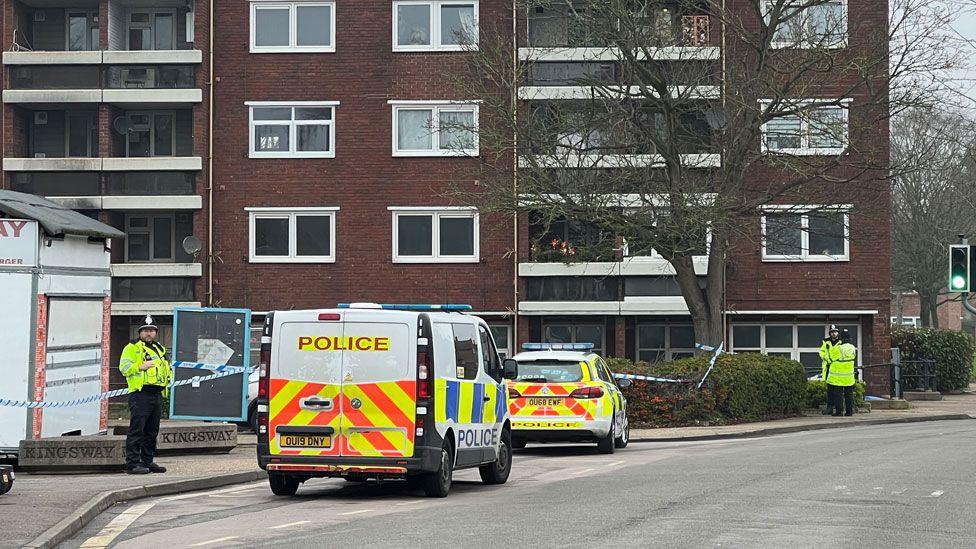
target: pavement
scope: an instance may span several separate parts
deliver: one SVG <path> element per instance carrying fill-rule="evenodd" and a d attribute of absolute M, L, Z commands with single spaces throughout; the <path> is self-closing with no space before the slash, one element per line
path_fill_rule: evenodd
<path fill-rule="evenodd" d="M 514 453 L 512 475 L 505 486 L 484 486 L 473 470 L 457 472 L 451 494 L 445 499 L 427 498 L 402 482 L 351 483 L 336 479 L 315 479 L 305 483 L 294 497 L 274 497 L 263 481 L 223 489 L 142 500 L 110 509 L 61 547 L 110 547 L 143 549 L 147 547 L 428 547 L 437 548 L 518 546 L 533 547 L 754 547 L 763 548 L 880 547 L 976 547 L 971 511 L 976 502 L 976 462 L 971 457 L 976 438 L 976 421 L 937 421 L 794 433 L 754 439 L 635 443 L 610 455 L 599 455 L 594 445 L 531 445 Z"/>
<path fill-rule="evenodd" d="M 169 472 L 160 475 L 138 476 L 120 474 L 50 475 L 19 473 L 13 490 L 0 498 L 0 514 L 3 518 L 4 539 L 0 540 L 0 547 L 20 547 L 41 537 L 39 546 L 49 545 L 76 531 L 100 512 L 123 498 L 133 499 L 150 495 L 168 494 L 221 486 L 247 478 L 264 478 L 256 464 L 253 434 L 240 433 L 238 447 L 228 454 L 158 457 L 157 462 L 167 467 Z M 757 437 L 769 435 L 845 427 L 866 427 L 876 424 L 976 418 L 976 385 L 974 391 L 960 395 L 946 395 L 942 401 L 916 402 L 910 411 L 876 411 L 838 418 L 819 415 L 727 426 L 648 429 L 633 429 L 631 440 L 635 443 L 659 443 Z M 105 499 L 106 492 L 120 491 L 113 498 Z"/>

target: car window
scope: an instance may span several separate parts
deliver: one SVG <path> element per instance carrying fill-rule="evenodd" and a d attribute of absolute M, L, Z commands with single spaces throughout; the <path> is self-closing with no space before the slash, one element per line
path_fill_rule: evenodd
<path fill-rule="evenodd" d="M 613 382 L 612 378 L 609 374 L 606 366 L 602 359 L 598 358 L 594 361 L 594 366 L 600 379 L 600 380 L 611 383 Z"/>
<path fill-rule="evenodd" d="M 479 334 L 481 345 L 481 351 L 482 367 L 487 374 L 498 382 L 502 381 L 502 370 L 498 354 L 491 337 L 485 327 L 479 325 Z"/>
<path fill-rule="evenodd" d="M 477 378 L 480 359 L 477 347 L 475 327 L 471 324 L 452 323 L 456 362 L 456 378 L 461 379 L 472 380 Z"/>
<path fill-rule="evenodd" d="M 527 361 L 519 362 L 517 381 L 545 383 L 576 382 L 581 381 L 583 377 L 583 367 L 580 362 L 572 361 L 541 360 L 539 361 Z"/>

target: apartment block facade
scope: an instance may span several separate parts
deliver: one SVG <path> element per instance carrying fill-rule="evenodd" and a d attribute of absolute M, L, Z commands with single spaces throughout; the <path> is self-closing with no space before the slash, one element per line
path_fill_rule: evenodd
<path fill-rule="evenodd" d="M 486 29 L 509 29 L 513 52 L 533 65 L 518 96 L 528 107 L 557 106 L 575 96 L 578 74 L 614 73 L 613 62 L 573 30 L 573 14 L 564 9 L 512 10 L 511 4 L 489 0 L 317 1 L 306 0 L 164 1 L 108 0 L 88 1 L 6 0 L 3 5 L 3 187 L 52 197 L 126 231 L 127 238 L 113 245 L 113 345 L 117 350 L 146 311 L 166 318 L 174 306 L 188 304 L 250 308 L 258 321 L 270 310 L 332 306 L 349 301 L 467 303 L 491 324 L 500 350 L 511 355 L 522 341 L 591 342 L 602 354 L 645 360 L 676 359 L 693 353 L 695 338 L 686 306 L 664 257 L 631 251 L 615 239 L 604 254 L 566 259 L 559 246 L 592 238 L 580 221 L 543 224 L 535 216 L 484 213 L 458 201 L 456 190 L 477 192 L 478 182 L 470 177 L 481 153 L 476 135 L 457 128 L 481 121 L 480 97 L 460 97 L 442 75 L 465 66 L 468 51 Z M 736 352 L 761 352 L 793 357 L 812 369 L 827 324 L 838 324 L 854 332 L 863 363 L 884 361 L 889 344 L 889 212 L 887 201 L 854 193 L 827 216 L 770 211 L 754 221 L 754 238 L 737 242 L 726 264 L 727 346 Z M 704 10 L 663 2 L 652 16 L 661 34 L 656 60 L 724 65 L 721 26 Z M 886 9 L 880 2 L 858 7 L 835 3 L 851 26 L 884 24 Z M 722 165 L 721 154 L 703 138 L 684 154 L 703 171 Z M 850 132 L 849 145 L 870 139 L 879 158 L 887 158 L 887 131 L 883 123 L 873 132 Z M 763 228 L 778 223 L 795 227 L 795 242 L 766 247 Z M 844 47 L 869 47 L 850 35 Z M 697 257 L 695 270 L 704 275 L 708 262 Z M 719 81 L 705 94 L 721 95 Z"/>

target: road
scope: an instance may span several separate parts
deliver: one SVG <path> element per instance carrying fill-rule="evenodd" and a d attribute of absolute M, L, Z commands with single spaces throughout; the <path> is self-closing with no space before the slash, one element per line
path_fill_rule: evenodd
<path fill-rule="evenodd" d="M 62 547 L 362 547 L 497 547 L 514 545 L 537 547 L 616 545 L 639 547 L 899 547 L 976 547 L 976 458 L 976 421 L 953 421 L 838 429 L 751 439 L 689 443 L 635 443 L 612 455 L 597 455 L 594 446 L 539 445 L 516 452 L 510 483 L 496 487 L 483 486 L 472 471 L 458 472 L 451 496 L 432 500 L 398 482 L 359 484 L 324 479 L 307 482 L 293 498 L 274 497 L 264 482 L 199 493 L 136 501 L 111 508 Z"/>

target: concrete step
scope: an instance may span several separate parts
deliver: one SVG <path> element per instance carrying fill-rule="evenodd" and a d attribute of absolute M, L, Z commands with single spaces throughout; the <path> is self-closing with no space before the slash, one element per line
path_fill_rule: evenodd
<path fill-rule="evenodd" d="M 936 391 L 904 391 L 903 396 L 906 401 L 938 401 L 942 400 L 942 394 Z"/>
<path fill-rule="evenodd" d="M 907 410 L 911 408 L 911 404 L 907 400 L 899 399 L 887 399 L 885 400 L 876 400 L 866 401 L 866 404 L 870 404 L 873 410 Z"/>

